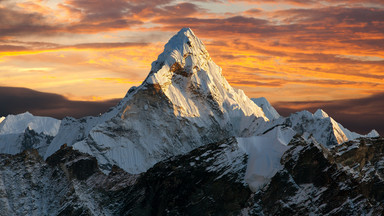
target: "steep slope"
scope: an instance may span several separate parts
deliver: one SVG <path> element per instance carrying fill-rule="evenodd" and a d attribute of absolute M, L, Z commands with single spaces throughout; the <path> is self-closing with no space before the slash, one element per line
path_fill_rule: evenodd
<path fill-rule="evenodd" d="M 85 118 L 80 120 L 68 119 L 64 120 L 59 133 L 54 139 L 45 156 L 46 158 L 60 147 L 64 143 L 77 149 L 95 156 L 98 160 L 102 169 L 108 171 L 115 164 L 132 173 L 139 173 L 145 171 L 159 161 L 174 155 L 186 153 L 197 147 L 233 136 L 247 136 L 252 135 L 258 126 L 268 120 L 261 109 L 246 96 L 243 91 L 232 88 L 222 75 L 221 69 L 213 62 L 203 44 L 190 29 L 184 28 L 173 37 L 169 41 L 165 46 L 164 51 L 152 65 L 151 71 L 141 86 L 131 88 L 120 104 L 108 113 L 98 118 Z"/>
<path fill-rule="evenodd" d="M 381 138 L 362 138 L 359 140 L 347 142 L 330 150 L 315 142 L 307 142 L 301 138 L 297 137 L 290 143 L 291 149 L 284 154 L 282 158 L 283 169 L 277 173 L 266 187 L 254 194 L 248 202 L 248 206 L 242 210 L 243 215 L 382 215 L 384 211 L 384 165 L 384 140 Z"/>
<path fill-rule="evenodd" d="M 0 216 L 17 215 L 119 215 L 120 207 L 124 205 L 124 197 L 129 189 L 136 181 L 137 177 L 116 168 L 107 176 L 99 170 L 96 159 L 88 155 L 80 153 L 69 148 L 63 148 L 44 161 L 36 150 L 27 151 L 14 155 L 8 155 L 0 154 Z"/>
<path fill-rule="evenodd" d="M 273 120 L 277 119 L 281 117 L 280 115 L 275 109 L 269 102 L 265 97 L 261 97 L 259 98 L 251 98 L 252 101 L 261 108 L 266 116 L 269 120 Z"/>
<path fill-rule="evenodd" d="M 33 116 L 30 112 L 20 114 L 16 115 L 9 115 L 3 119 L 0 123 L 0 153 L 12 154 L 16 154 L 28 149 L 37 149 L 40 154 L 44 155 L 47 149 L 53 138 L 57 133 L 59 129 L 61 121 L 53 118 L 47 117 Z"/>
<path fill-rule="evenodd" d="M 130 199 L 125 202 L 125 206 L 122 210 L 121 215 L 237 215 L 246 202 L 251 193 L 247 186 L 243 183 L 243 177 L 246 169 L 247 157 L 237 144 L 236 139 L 230 138 L 216 143 L 212 143 L 198 148 L 185 155 L 177 156 L 163 161 L 157 164 L 140 177 L 137 184 L 133 188 L 130 195 L 135 194 L 134 199 Z"/>
<path fill-rule="evenodd" d="M 60 124 L 60 120 L 48 117 L 33 116 L 30 112 L 20 114 L 16 115 L 9 115 L 3 119 L 0 123 L 0 135 L 7 134 L 12 134 L 23 133 L 26 128 L 33 130 L 38 133 L 42 133 L 47 135 L 54 136 L 56 135 L 59 129 Z"/>
<path fill-rule="evenodd" d="M 356 139 L 360 137 L 376 137 L 380 135 L 374 130 L 367 134 L 368 135 L 363 135 L 350 131 L 337 122 L 331 117 L 327 113 L 320 109 L 319 109 L 313 114 L 306 110 L 294 113 L 287 117 L 283 117 L 275 119 L 269 122 L 264 123 L 257 129 L 256 134 L 260 135 L 278 126 L 285 126 L 290 127 L 299 134 L 306 138 L 312 137 L 316 139 L 316 141 L 327 146 L 331 147 L 331 146 L 343 143 L 347 141 Z"/>
<path fill-rule="evenodd" d="M 260 136 L 256 136 L 244 138 L 237 138 L 238 143 L 240 148 L 248 155 L 247 170 L 244 178 L 246 182 L 253 191 L 257 191 L 261 187 L 268 183 L 270 180 L 282 167 L 280 163 L 281 156 L 289 149 L 288 144 L 296 133 L 291 128 L 279 126 L 270 131 Z"/>
<path fill-rule="evenodd" d="M 244 182 L 244 176 L 248 172 L 247 164 L 250 159 L 235 138 L 230 138 L 214 143 L 202 146 L 186 154 L 173 157 L 160 162 L 141 175 L 131 175 L 115 166 L 107 176 L 99 170 L 97 160 L 92 156 L 78 152 L 69 147 L 63 147 L 45 161 L 34 151 L 28 151 L 15 155 L 0 155 L 0 215 L 158 215 L 340 215 L 382 215 L 384 211 L 384 138 L 363 138 L 359 140 L 347 142 L 333 148 L 329 149 L 314 141 L 306 141 L 297 135 L 287 146 L 287 151 L 283 154 L 279 171 L 260 189 L 253 193 Z"/>

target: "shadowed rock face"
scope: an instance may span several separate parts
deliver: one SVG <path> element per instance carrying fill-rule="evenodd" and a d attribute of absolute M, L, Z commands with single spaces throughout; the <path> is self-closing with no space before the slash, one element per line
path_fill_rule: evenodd
<path fill-rule="evenodd" d="M 253 198 L 249 200 L 247 211 L 253 214 L 280 215 L 304 215 L 312 213 L 316 215 L 364 215 L 370 213 L 374 215 L 381 215 L 384 211 L 383 207 L 384 201 L 383 197 L 384 143 L 383 138 L 376 138 L 368 139 L 364 138 L 356 141 L 350 141 L 334 148 L 329 151 L 316 143 L 310 143 L 306 144 L 303 140 L 297 139 L 291 142 L 292 148 L 283 156 L 282 161 L 284 165 L 284 169 L 275 175 L 269 185 L 262 190 L 256 193 Z"/>
<path fill-rule="evenodd" d="M 159 163 L 149 170 L 139 179 L 138 184 L 134 188 L 134 193 L 142 195 L 135 202 L 128 205 L 123 209 L 124 214 L 141 215 L 237 215 L 245 204 L 251 193 L 248 187 L 244 184 L 242 179 L 245 174 L 247 158 L 245 154 L 238 148 L 235 138 L 230 138 L 217 143 L 210 144 L 195 150 L 186 155 L 173 158 Z M 230 160 L 225 162 L 226 155 L 231 155 Z"/>
<path fill-rule="evenodd" d="M 264 188 L 252 194 L 243 179 L 246 171 L 247 157 L 237 144 L 236 139 L 230 138 L 198 148 L 184 155 L 170 158 L 160 162 L 146 172 L 140 175 L 132 175 L 116 166 L 112 167 L 112 171 L 107 175 L 101 172 L 94 157 L 76 151 L 69 147 L 64 147 L 44 161 L 38 154 L 36 150 L 26 151 L 17 155 L 0 155 L 0 203 L 1 215 L 45 214 L 54 215 L 237 215 L 241 214 L 258 215 L 363 215 L 367 214 L 380 215 L 384 212 L 384 138 L 366 138 L 348 142 L 330 149 L 325 148 L 315 142 L 308 142 L 297 136 L 289 144 L 290 148 L 283 156 L 281 160 L 283 167 Z"/>
<path fill-rule="evenodd" d="M 70 147 L 63 147 L 44 162 L 36 151 L 26 151 L 17 155 L 4 155 L 0 160 L 0 175 L 9 180 L 1 186 L 0 195 L 0 207 L 5 206 L 7 202 L 12 204 L 4 211 L 4 215 L 36 213 L 41 215 L 48 211 L 50 215 L 173 215 L 204 215 L 209 214 L 218 215 L 237 215 L 250 197 L 251 192 L 243 182 L 243 178 L 246 169 L 247 157 L 239 148 L 235 138 L 230 138 L 219 142 L 200 147 L 185 155 L 168 159 L 159 163 L 142 175 L 134 175 L 127 173 L 115 165 L 107 176 L 99 170 L 97 161 L 94 157 L 74 150 Z M 13 181 L 23 181 L 24 192 L 10 186 Z M 23 210 L 19 207 L 27 201 L 19 201 L 26 196 L 30 205 Z M 46 202 L 50 202 L 50 207 L 41 207 Z M 9 197 L 1 196 L 3 194 L 13 194 Z M 40 179 L 37 188 L 35 179 Z M 26 175 L 33 176 L 24 181 Z M 26 167 L 23 171 L 20 167 Z M 34 167 L 33 171 L 28 167 Z"/>
<path fill-rule="evenodd" d="M 45 161 L 41 158 L 36 150 L 28 150 L 16 155 L 0 155 L 0 215 L 92 215 L 117 215 L 119 202 L 123 202 L 125 194 L 124 190 L 129 190 L 131 185 L 136 181 L 137 176 L 131 175 L 115 167 L 112 172 L 108 175 L 103 174 L 98 168 L 97 162 L 95 158 L 74 150 L 70 147 L 61 149 L 50 157 Z"/>
<path fill-rule="evenodd" d="M 93 157 L 81 153 L 77 151 L 75 151 L 71 148 L 62 148 L 62 149 L 49 157 L 46 161 L 50 166 L 55 167 L 60 167 L 65 173 L 69 179 L 86 180 L 92 175 L 99 172 L 97 160 Z"/>

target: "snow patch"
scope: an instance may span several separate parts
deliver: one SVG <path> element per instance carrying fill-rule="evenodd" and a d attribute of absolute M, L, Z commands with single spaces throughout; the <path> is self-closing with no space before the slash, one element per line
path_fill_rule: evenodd
<path fill-rule="evenodd" d="M 278 171 L 282 169 L 282 165 L 280 164 L 280 160 L 285 151 L 289 150 L 288 144 L 292 139 L 296 132 L 290 128 L 284 128 L 279 126 L 270 131 L 264 135 L 260 136 L 256 136 L 244 138 L 237 138 L 240 148 L 244 150 L 248 156 L 248 162 L 245 180 L 249 185 L 252 191 L 257 191 L 261 187 L 267 183 Z"/>

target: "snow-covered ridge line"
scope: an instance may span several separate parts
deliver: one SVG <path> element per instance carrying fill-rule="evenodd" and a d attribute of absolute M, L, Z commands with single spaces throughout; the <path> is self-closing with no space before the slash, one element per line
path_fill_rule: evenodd
<path fill-rule="evenodd" d="M 1 118 L 0 127 L 0 153 L 11 154 L 17 154 L 27 149 L 31 149 L 32 148 L 37 149 L 40 154 L 44 155 L 47 148 L 53 138 L 57 133 L 59 129 L 61 121 L 53 118 L 47 117 L 33 116 L 30 112 L 20 114 L 16 115 L 9 115 L 5 118 Z"/>
<path fill-rule="evenodd" d="M 251 98 L 252 101 L 257 105 L 262 108 L 263 111 L 266 116 L 269 120 L 272 120 L 277 119 L 281 117 L 280 115 L 275 109 L 269 102 L 265 97 L 261 97 L 259 98 Z"/>
<path fill-rule="evenodd" d="M 261 108 L 254 103 L 240 90 L 232 88 L 223 76 L 220 67 L 215 64 L 210 57 L 202 41 L 196 37 L 191 29 L 184 28 L 171 38 L 168 43 L 164 46 L 164 50 L 154 62 L 148 76 L 140 86 L 130 89 L 126 96 L 110 114 L 95 118 L 84 118 L 80 120 L 70 119 L 65 119 L 59 132 L 48 149 L 45 158 L 54 153 L 64 143 L 78 150 L 95 156 L 99 162 L 101 169 L 107 172 L 111 169 L 112 165 L 117 165 L 130 173 L 139 173 L 144 172 L 158 162 L 168 157 L 186 153 L 200 146 L 220 141 L 223 139 L 235 136 L 249 136 L 253 135 L 257 127 L 268 120 Z"/>
<path fill-rule="evenodd" d="M 35 116 L 28 112 L 27 112 L 16 115 L 9 115 L 6 117 L 2 117 L 0 121 L 0 135 L 9 134 L 15 134 L 22 133 L 28 128 L 38 133 L 42 133 L 46 135 L 55 136 L 59 129 L 61 121 L 50 117 Z"/>
<path fill-rule="evenodd" d="M 294 113 L 287 117 L 278 119 L 270 124 L 273 125 L 284 124 L 294 129 L 297 133 L 306 137 L 313 136 L 316 140 L 318 142 L 326 146 L 331 146 L 340 144 L 345 142 L 349 140 L 353 140 L 360 137 L 376 137 L 380 135 L 374 130 L 366 135 L 362 135 L 351 131 L 347 129 L 337 122 L 324 111 L 322 109 L 318 109 L 314 114 L 306 110 Z"/>
<path fill-rule="evenodd" d="M 378 132 L 375 130 L 374 129 L 367 134 L 366 135 L 362 135 L 355 132 L 353 132 L 344 127 L 339 123 L 337 122 L 331 117 L 323 110 L 322 109 L 318 109 L 313 115 L 319 118 L 324 119 L 330 119 L 335 131 L 342 131 L 347 139 L 342 141 L 344 142 L 348 140 L 353 140 L 360 137 L 376 137 L 380 136 Z"/>

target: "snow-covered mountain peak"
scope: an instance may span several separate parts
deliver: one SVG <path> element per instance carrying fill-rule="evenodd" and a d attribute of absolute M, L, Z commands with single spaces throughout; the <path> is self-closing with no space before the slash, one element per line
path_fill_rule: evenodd
<path fill-rule="evenodd" d="M 50 145 L 44 157 L 46 158 L 60 148 L 64 143 L 82 152 L 88 153 L 96 157 L 104 171 L 109 171 L 113 165 L 117 165 L 130 173 L 138 174 L 145 171 L 158 162 L 168 157 L 186 153 L 197 147 L 216 142 L 234 136 L 241 137 L 252 136 L 258 127 L 268 120 L 261 108 L 251 101 L 242 90 L 232 88 L 222 74 L 222 69 L 213 62 L 201 40 L 197 38 L 190 29 L 184 28 L 171 38 L 165 46 L 164 50 L 152 64 L 152 69 L 143 84 L 129 90 L 125 98 L 110 112 L 94 119 L 70 120 L 64 120 L 59 132 Z"/>
<path fill-rule="evenodd" d="M 259 98 L 251 98 L 252 101 L 257 105 L 262 108 L 263 111 L 266 116 L 269 120 L 272 120 L 277 119 L 281 117 L 277 111 L 275 109 L 269 102 L 265 97 L 261 97 Z"/>
<path fill-rule="evenodd" d="M 330 116 L 324 111 L 325 110 L 320 109 L 318 109 L 314 114 L 315 117 L 322 118 L 326 118 Z"/>
<path fill-rule="evenodd" d="M 33 130 L 38 133 L 42 133 L 46 135 L 55 136 L 58 132 L 60 125 L 61 121 L 50 117 L 45 117 L 35 116 L 28 112 L 27 112 L 16 115 L 9 115 L 0 121 L 0 135 L 7 134 L 16 134 L 23 133 L 26 128 Z"/>
<path fill-rule="evenodd" d="M 366 136 L 367 137 L 378 137 L 381 135 L 374 129 L 370 131 Z"/>
<path fill-rule="evenodd" d="M 165 46 L 163 52 L 159 55 L 157 60 L 152 63 L 152 67 L 151 72 L 146 81 L 151 84 L 158 84 L 163 85 L 169 82 L 169 78 L 172 78 L 173 73 L 180 74 L 184 76 L 191 76 L 192 73 L 195 73 L 202 68 L 207 69 L 207 62 L 211 59 L 203 43 L 200 39 L 196 37 L 191 29 L 187 28 L 183 28 L 175 35 L 171 38 Z"/>
<path fill-rule="evenodd" d="M 213 115 L 212 109 L 219 114 L 228 113 L 230 118 L 241 118 L 245 116 L 251 116 L 260 117 L 266 121 L 268 120 L 261 108 L 255 104 L 246 96 L 242 90 L 232 88 L 222 74 L 222 69 L 212 61 L 202 41 L 188 28 L 182 28 L 176 35 L 171 38 L 165 46 L 163 51 L 159 56 L 157 60 L 152 63 L 152 68 L 148 76 L 143 84 L 143 86 L 155 89 L 157 93 L 163 94 L 168 98 L 175 109 L 175 114 L 179 116 L 190 117 L 200 117 L 204 118 L 206 114 Z M 239 119 L 231 123 L 237 124 Z M 242 131 L 245 125 L 238 129 Z M 239 127 L 235 126 L 235 131 Z"/>
<path fill-rule="evenodd" d="M 6 118 L 3 116 L 1 117 L 0 118 L 0 123 Z"/>

